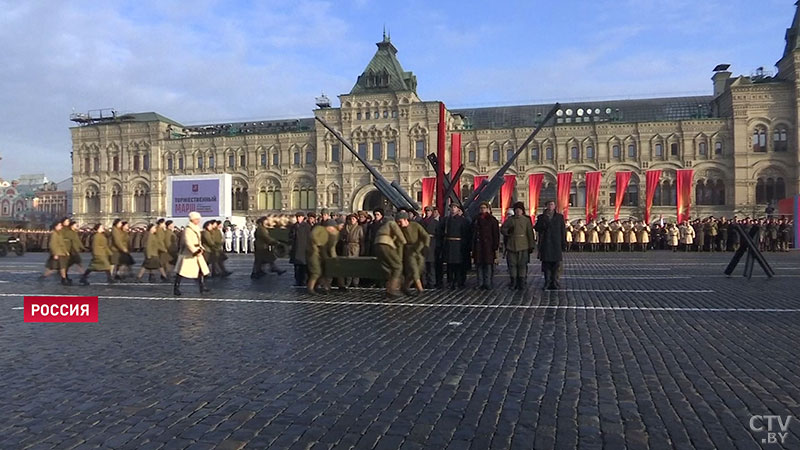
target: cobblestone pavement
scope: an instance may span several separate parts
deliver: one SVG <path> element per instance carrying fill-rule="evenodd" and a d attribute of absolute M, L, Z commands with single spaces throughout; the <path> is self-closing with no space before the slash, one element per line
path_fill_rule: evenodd
<path fill-rule="evenodd" d="M 182 299 L 172 298 L 169 284 L 61 286 L 55 280 L 37 281 L 45 257 L 41 254 L 0 258 L 0 449 L 42 448 L 229 449 L 245 448 L 472 449 L 503 448 L 716 448 L 725 449 L 780 448 L 766 443 L 768 419 L 751 416 L 792 416 L 784 447 L 800 449 L 800 253 L 766 255 L 779 276 L 774 279 L 726 277 L 721 273 L 731 254 L 648 253 L 568 254 L 562 291 L 542 292 L 539 271 L 532 269 L 526 292 L 506 291 L 504 277 L 498 276 L 496 290 L 434 291 L 417 298 L 384 301 L 381 291 L 362 289 L 313 298 L 290 286 L 291 274 L 249 280 L 251 257 L 235 256 L 229 261 L 236 274 L 227 280 L 212 281 L 213 292 L 200 296 L 195 285 L 186 285 Z M 100 295 L 100 316 L 97 324 L 44 324 L 23 322 L 23 294 Z"/>

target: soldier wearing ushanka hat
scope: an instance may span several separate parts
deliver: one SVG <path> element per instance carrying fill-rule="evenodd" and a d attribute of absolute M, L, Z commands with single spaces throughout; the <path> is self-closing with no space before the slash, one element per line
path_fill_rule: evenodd
<path fill-rule="evenodd" d="M 535 247 L 535 237 L 530 217 L 524 214 L 525 208 L 523 202 L 518 202 L 513 205 L 514 215 L 506 220 L 501 228 L 501 232 L 505 238 L 505 248 L 508 267 L 511 280 L 509 288 L 514 289 L 523 290 L 527 274 L 527 266 L 529 261 L 530 255 Z"/>

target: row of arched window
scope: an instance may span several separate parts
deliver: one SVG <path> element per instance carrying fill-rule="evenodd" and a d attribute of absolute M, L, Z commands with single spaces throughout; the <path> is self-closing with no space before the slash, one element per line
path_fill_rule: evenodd
<path fill-rule="evenodd" d="M 768 151 L 769 147 L 768 143 L 769 131 L 767 127 L 763 125 L 758 125 L 754 128 L 751 142 L 753 151 L 762 153 Z M 787 126 L 780 126 L 774 128 L 772 135 L 772 143 L 771 150 L 778 152 L 784 152 L 788 151 L 788 142 L 789 134 Z"/>

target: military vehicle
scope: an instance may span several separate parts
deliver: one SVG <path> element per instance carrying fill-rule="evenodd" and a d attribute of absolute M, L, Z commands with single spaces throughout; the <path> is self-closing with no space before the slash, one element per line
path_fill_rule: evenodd
<path fill-rule="evenodd" d="M 21 256 L 24 254 L 24 250 L 23 246 L 21 242 L 17 237 L 6 235 L 0 235 L 0 257 L 4 257 L 10 252 L 14 252 L 17 256 Z"/>

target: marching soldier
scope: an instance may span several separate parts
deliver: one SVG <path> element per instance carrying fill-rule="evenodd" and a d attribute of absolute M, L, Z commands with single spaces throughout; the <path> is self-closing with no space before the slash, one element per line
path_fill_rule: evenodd
<path fill-rule="evenodd" d="M 173 288 L 173 292 L 175 296 L 181 296 L 180 285 L 183 278 L 194 279 L 198 280 L 200 294 L 211 291 L 205 286 L 205 279 L 210 273 L 203 254 L 205 250 L 202 244 L 200 223 L 202 216 L 196 212 L 191 212 L 189 215 L 190 222 L 184 230 L 181 239 L 181 246 L 182 250 L 175 268 L 176 273 Z"/>
<path fill-rule="evenodd" d="M 324 277 L 324 272 L 326 260 L 336 257 L 335 248 L 335 244 L 338 239 L 338 229 L 335 221 L 329 219 L 318 226 L 313 227 L 310 232 L 310 238 L 306 256 L 308 275 L 308 280 L 307 289 L 308 293 L 313 295 L 317 293 L 317 287 L 321 288 L 321 293 L 326 294 L 330 291 L 330 280 Z"/>
<path fill-rule="evenodd" d="M 610 246 L 612 242 L 612 234 L 611 229 L 608 223 L 604 217 L 598 225 L 598 231 L 600 239 L 600 243 L 602 244 L 604 253 L 610 251 Z"/>
<path fill-rule="evenodd" d="M 169 262 L 169 266 L 174 266 L 177 261 L 179 250 L 179 237 L 176 233 L 175 226 L 172 220 L 166 221 L 167 235 L 167 245 L 168 251 L 170 258 Z"/>
<path fill-rule="evenodd" d="M 521 201 L 514 204 L 514 215 L 508 218 L 502 226 L 501 231 L 505 238 L 505 248 L 508 267 L 511 280 L 509 287 L 511 289 L 523 290 L 527 276 L 527 266 L 529 262 L 530 255 L 535 247 L 535 239 L 534 230 L 531 224 L 531 218 L 524 214 L 524 205 Z"/>
<path fill-rule="evenodd" d="M 91 242 L 92 258 L 89 266 L 79 279 L 79 283 L 84 286 L 89 285 L 88 280 L 88 275 L 94 271 L 105 272 L 107 277 L 107 284 L 113 284 L 114 282 L 111 272 L 111 249 L 105 233 L 105 229 L 102 224 L 98 224 L 93 228 L 94 234 Z"/>
<path fill-rule="evenodd" d="M 153 282 L 153 271 L 160 271 L 162 281 L 166 280 L 166 273 L 162 263 L 162 257 L 163 239 L 158 236 L 160 225 L 150 224 L 147 228 L 148 238 L 145 247 L 145 257 L 141 268 L 136 278 L 137 282 L 141 281 L 145 271 L 149 272 L 149 280 Z M 163 220 L 159 223 L 163 224 Z"/>
<path fill-rule="evenodd" d="M 565 217 L 555 211 L 555 202 L 548 200 L 545 213 L 539 215 L 536 222 L 535 229 L 539 236 L 539 241 L 538 252 L 539 258 L 542 262 L 542 269 L 544 276 L 544 282 L 543 289 L 548 290 L 553 290 L 561 288 L 558 281 L 562 256 L 562 250 L 567 246 L 566 235 Z"/>
<path fill-rule="evenodd" d="M 728 237 L 728 223 L 727 219 L 723 216 L 720 220 L 718 227 L 717 243 L 717 247 L 720 251 L 725 252 L 727 251 Z"/>
<path fill-rule="evenodd" d="M 403 233 L 398 224 L 394 221 L 388 220 L 377 230 L 373 249 L 384 272 L 387 276 L 386 289 L 386 296 L 390 298 L 395 298 L 399 297 L 398 290 L 403 269 L 403 248 L 407 242 Z M 403 218 L 408 219 L 408 214 L 402 211 L 398 214 L 398 218 Z"/>
<path fill-rule="evenodd" d="M 421 222 L 429 236 L 431 243 L 425 251 L 425 264 L 424 285 L 427 289 L 436 286 L 441 287 L 442 276 L 441 269 L 437 266 L 436 262 L 440 241 L 438 234 L 439 228 L 439 219 L 434 216 L 433 211 L 433 207 L 429 206 L 424 208 L 424 217 Z"/>
<path fill-rule="evenodd" d="M 84 271 L 80 253 L 85 250 L 78 233 L 78 223 L 69 219 L 65 219 L 62 224 L 62 235 L 69 250 L 69 256 L 67 266 L 67 273 L 73 265 L 77 265 L 80 273 Z"/>
<path fill-rule="evenodd" d="M 500 243 L 500 227 L 496 218 L 492 215 L 490 205 L 487 201 L 480 204 L 480 212 L 474 223 L 473 232 L 473 240 L 472 244 L 474 261 L 477 269 L 478 283 L 478 288 L 484 290 L 493 289 L 494 266 L 495 266 Z M 510 222 L 510 218 L 505 221 L 504 226 Z"/>
<path fill-rule="evenodd" d="M 68 243 L 64 238 L 62 232 L 63 226 L 63 222 L 56 222 L 53 226 L 50 235 L 49 244 L 50 256 L 46 264 L 46 270 L 41 278 L 47 278 L 52 272 L 57 271 L 60 275 L 62 285 L 72 285 L 72 281 L 68 278 L 67 273 L 69 254 L 69 247 Z"/>
<path fill-rule="evenodd" d="M 295 286 L 306 286 L 308 274 L 307 271 L 307 255 L 309 247 L 313 222 L 314 214 L 310 213 L 307 221 L 305 215 L 301 212 L 295 213 L 296 223 L 292 225 L 289 231 L 289 238 L 291 245 L 289 256 L 290 262 L 294 267 Z"/>
<path fill-rule="evenodd" d="M 398 225 L 401 229 L 406 242 L 402 250 L 403 264 L 403 273 L 404 277 L 403 290 L 408 295 L 418 295 L 423 292 L 422 273 L 425 263 L 425 255 L 430 244 L 431 239 L 428 233 L 420 223 L 410 220 L 408 213 L 400 210 L 395 219 Z M 416 288 L 416 294 L 412 294 L 413 291 L 408 290 L 412 283 Z"/>
<path fill-rule="evenodd" d="M 276 257 L 271 247 L 279 242 L 269 236 L 269 231 L 266 225 L 266 217 L 261 217 L 256 220 L 255 241 L 255 252 L 254 261 L 251 278 L 256 279 L 261 278 L 265 273 L 262 269 L 264 264 L 270 264 L 270 272 L 276 273 L 281 276 L 286 271 L 277 267 L 276 262 Z"/>

